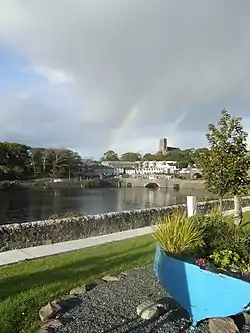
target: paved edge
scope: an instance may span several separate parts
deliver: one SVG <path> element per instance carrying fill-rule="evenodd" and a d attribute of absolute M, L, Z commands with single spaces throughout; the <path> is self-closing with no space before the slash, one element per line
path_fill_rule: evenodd
<path fill-rule="evenodd" d="M 83 249 L 103 244 L 127 239 L 145 235 L 151 234 L 153 230 L 152 226 L 147 227 L 129 230 L 110 234 L 70 241 L 52 244 L 26 248 L 21 249 L 2 252 L 0 254 L 0 266 L 16 263 L 27 260 L 31 260 L 50 256 L 62 253 Z M 230 211 L 226 211 L 222 214 L 228 215 L 232 215 L 235 211 L 231 210 Z M 246 207 L 243 207 L 243 212 L 250 211 L 250 206 Z"/>

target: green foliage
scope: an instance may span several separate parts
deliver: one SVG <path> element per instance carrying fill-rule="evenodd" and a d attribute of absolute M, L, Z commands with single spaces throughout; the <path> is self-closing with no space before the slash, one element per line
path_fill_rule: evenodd
<path fill-rule="evenodd" d="M 210 260 L 211 258 L 212 260 L 215 265 L 216 266 L 222 269 L 227 269 L 229 268 L 233 270 L 239 270 L 242 264 L 240 258 L 239 254 L 237 252 L 230 250 L 221 250 L 219 251 L 214 251 L 212 255 L 209 256 Z"/>
<path fill-rule="evenodd" d="M 105 152 L 102 158 L 101 157 L 101 161 L 118 161 L 119 159 L 118 154 L 113 151 L 114 150 L 110 150 L 106 152 Z"/>
<path fill-rule="evenodd" d="M 127 153 L 122 154 L 121 159 L 123 161 L 133 162 L 140 161 L 141 159 L 141 155 L 138 153 L 131 152 L 127 152 Z"/>
<path fill-rule="evenodd" d="M 171 216 L 166 216 L 165 219 L 158 219 L 157 224 L 154 231 L 153 236 L 160 244 L 163 249 L 168 253 L 178 255 L 194 253 L 204 245 L 203 236 L 204 228 L 199 226 L 192 220 L 187 217 L 186 213 L 177 211 L 170 215 Z"/>
<path fill-rule="evenodd" d="M 225 267 L 237 270 L 247 271 L 250 266 L 250 231 L 249 229 L 237 226 L 231 223 L 231 217 L 223 216 L 218 209 L 214 209 L 209 215 L 198 215 L 193 217 L 192 220 L 198 225 L 205 228 L 203 240 L 205 244 L 200 254 L 199 255 L 205 258 L 211 259 L 217 267 L 224 269 Z"/>
<path fill-rule="evenodd" d="M 191 218 L 198 224 L 202 227 L 205 227 L 204 239 L 206 246 L 207 252 L 210 253 L 215 250 L 234 250 L 241 254 L 245 256 L 250 255 L 250 230 L 236 226 L 231 223 L 231 217 L 223 216 L 219 209 L 215 207 L 209 215 L 198 215 Z"/>
<path fill-rule="evenodd" d="M 146 153 L 143 157 L 143 160 L 146 161 L 154 161 L 155 159 L 155 155 L 150 153 Z"/>
<path fill-rule="evenodd" d="M 235 251 L 229 250 L 222 250 L 218 251 L 214 251 L 212 255 L 209 256 L 209 259 L 211 259 L 214 265 L 218 268 L 224 270 L 228 270 L 236 271 L 248 274 L 250 273 L 250 262 L 249 257 L 244 259 Z"/>
<path fill-rule="evenodd" d="M 217 127 L 211 123 L 208 128 L 209 130 L 207 138 L 210 150 L 199 153 L 197 157 L 199 166 L 202 168 L 203 176 L 207 189 L 211 192 L 222 198 L 228 193 L 235 196 L 240 195 L 247 192 L 248 177 L 247 173 L 250 167 L 250 161 L 247 152 L 247 133 L 243 131 L 243 127 L 241 123 L 241 118 L 231 116 L 224 108 L 221 113 L 221 117 Z"/>
<path fill-rule="evenodd" d="M 28 146 L 16 143 L 0 142 L 0 180 L 10 180 L 34 178 L 47 177 L 72 177 L 76 176 L 83 166 L 82 160 L 78 153 L 72 151 L 67 149 L 56 149 L 36 148 L 32 148 Z"/>
<path fill-rule="evenodd" d="M 106 152 L 101 159 L 103 161 L 118 161 L 118 160 L 130 162 L 134 162 L 143 160 L 144 161 L 177 161 L 180 168 L 184 168 L 188 167 L 188 165 L 196 163 L 197 159 L 198 152 L 203 152 L 207 150 L 206 148 L 202 148 L 196 149 L 190 148 L 192 149 L 178 150 L 169 151 L 167 155 L 164 155 L 160 152 L 155 154 L 147 153 L 142 156 L 136 152 L 127 152 L 123 153 L 119 160 L 118 154 L 112 150 Z"/>

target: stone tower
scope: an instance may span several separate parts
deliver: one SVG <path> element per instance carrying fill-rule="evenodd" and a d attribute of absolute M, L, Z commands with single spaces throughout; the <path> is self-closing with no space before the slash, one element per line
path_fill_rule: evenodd
<path fill-rule="evenodd" d="M 161 152 L 164 156 L 167 152 L 167 138 L 161 138 L 159 142 L 159 152 Z"/>

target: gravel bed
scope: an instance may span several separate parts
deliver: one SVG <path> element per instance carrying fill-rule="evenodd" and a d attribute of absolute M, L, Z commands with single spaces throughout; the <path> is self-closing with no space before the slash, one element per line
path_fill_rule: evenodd
<path fill-rule="evenodd" d="M 64 326 L 57 329 L 55 333 L 164 333 L 185 333 L 190 332 L 189 326 L 190 322 L 187 314 L 185 310 L 177 305 L 164 291 L 155 277 L 151 268 L 142 268 L 127 272 L 127 276 L 123 276 L 120 281 L 102 283 L 82 296 L 82 301 L 80 305 L 72 309 L 62 317 L 70 319 Z M 136 308 L 141 303 L 148 300 L 159 301 L 159 298 L 166 306 L 166 311 L 157 319 L 146 321 L 137 316 Z M 209 333 L 208 321 L 203 321 L 192 333 Z M 250 332 L 250 326 L 248 322 L 240 332 L 245 333 Z"/>

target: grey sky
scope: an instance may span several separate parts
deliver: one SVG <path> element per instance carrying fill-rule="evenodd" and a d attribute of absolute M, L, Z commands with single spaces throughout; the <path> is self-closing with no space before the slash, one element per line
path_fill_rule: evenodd
<path fill-rule="evenodd" d="M 221 107 L 227 107 L 230 113 L 242 116 L 247 130 L 250 130 L 250 85 L 249 81 L 250 37 L 250 0 L 215 0 L 206 1 L 198 0 L 181 1 L 171 0 L 33 0 L 2 0 L 0 15 L 0 44 L 27 59 L 28 66 L 24 70 L 40 77 L 42 81 L 35 79 L 33 85 L 10 93 L 0 91 L 1 123 L 8 123 L 1 129 L 1 139 L 21 141 L 34 145 L 65 146 L 78 150 L 84 155 L 95 156 L 110 148 L 121 152 L 130 150 L 139 151 L 155 151 L 158 147 L 158 139 L 163 136 L 168 137 L 170 145 L 177 145 L 183 148 L 200 146 L 206 143 L 204 134 L 209 122 L 217 121 Z M 130 121 L 124 121 L 130 113 Z"/>

